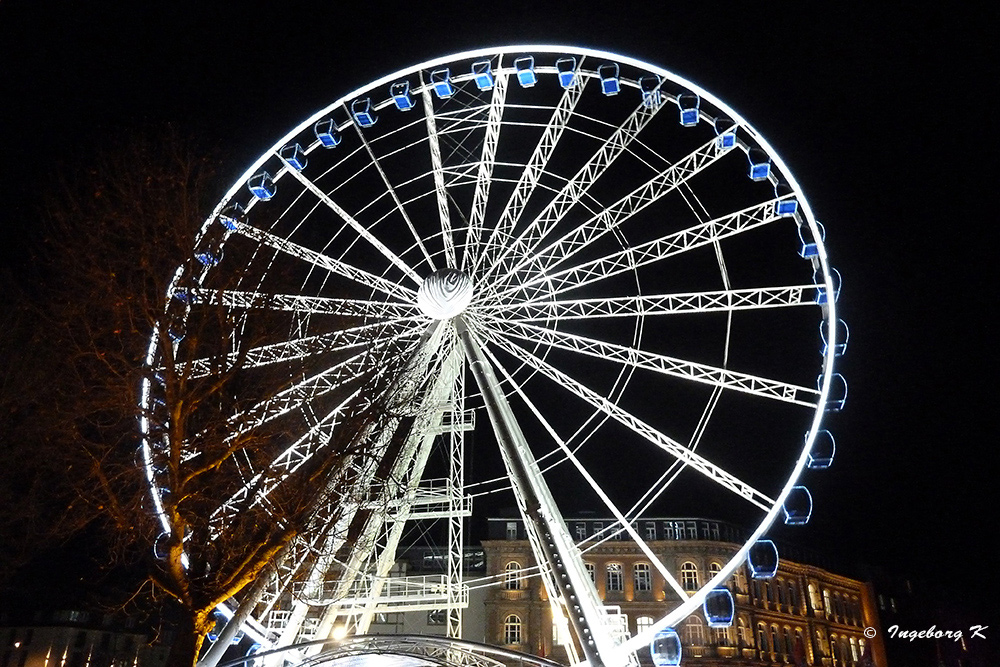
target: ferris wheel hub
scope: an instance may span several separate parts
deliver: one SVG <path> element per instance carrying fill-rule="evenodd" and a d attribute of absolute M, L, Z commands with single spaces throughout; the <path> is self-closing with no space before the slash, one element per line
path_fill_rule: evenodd
<path fill-rule="evenodd" d="M 473 283 L 471 277 L 464 272 L 451 268 L 444 268 L 433 273 L 422 283 L 417 294 L 417 304 L 423 314 L 435 320 L 443 320 L 452 318 L 462 313 L 472 300 L 473 292 Z"/>

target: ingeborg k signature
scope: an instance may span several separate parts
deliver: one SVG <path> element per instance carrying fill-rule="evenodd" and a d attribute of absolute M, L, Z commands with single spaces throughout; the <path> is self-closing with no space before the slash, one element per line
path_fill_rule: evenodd
<path fill-rule="evenodd" d="M 937 629 L 936 625 L 932 625 L 928 628 L 923 630 L 910 630 L 902 629 L 897 625 L 893 625 L 888 628 L 888 632 L 891 638 L 908 639 L 912 641 L 919 639 L 950 639 L 957 642 L 963 638 L 964 634 L 962 630 L 945 630 Z M 982 632 L 990 626 L 976 624 L 969 627 L 969 638 L 978 638 L 985 639 L 985 634 Z"/>

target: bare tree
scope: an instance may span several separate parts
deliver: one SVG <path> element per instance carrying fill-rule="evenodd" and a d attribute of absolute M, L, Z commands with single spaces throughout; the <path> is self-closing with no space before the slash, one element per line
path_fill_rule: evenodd
<path fill-rule="evenodd" d="M 356 365 L 373 371 L 338 375 L 336 386 L 310 395 L 304 390 L 347 357 L 334 343 L 309 354 L 287 354 L 277 363 L 260 360 L 260 353 L 294 337 L 305 338 L 330 325 L 335 313 L 322 322 L 309 321 L 261 296 L 265 279 L 273 291 L 302 277 L 259 259 L 260 246 L 224 242 L 229 231 L 219 222 L 201 226 L 218 184 L 218 165 L 167 130 L 155 136 L 129 137 L 97 157 L 89 169 L 69 176 L 47 210 L 46 283 L 51 287 L 40 301 L 36 332 L 47 344 L 34 350 L 52 358 L 34 436 L 43 451 L 74 460 L 69 483 L 84 506 L 108 523 L 124 551 L 141 548 L 155 596 L 165 596 L 178 610 L 180 628 L 170 656 L 172 665 L 193 665 L 214 622 L 213 610 L 264 576 L 295 539 L 328 526 L 349 463 L 370 455 L 375 435 L 395 422 L 390 390 L 404 355 L 382 352 L 378 358 Z M 370 353 L 361 344 L 350 359 Z M 296 457 L 286 456 L 294 443 Z"/>

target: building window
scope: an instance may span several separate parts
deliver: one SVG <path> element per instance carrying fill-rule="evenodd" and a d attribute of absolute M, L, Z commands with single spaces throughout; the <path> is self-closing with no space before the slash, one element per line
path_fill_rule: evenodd
<path fill-rule="evenodd" d="M 823 600 L 825 615 L 828 618 L 832 617 L 833 613 L 833 609 L 830 596 L 830 591 L 827 589 L 823 589 Z"/>
<path fill-rule="evenodd" d="M 762 652 L 768 651 L 768 644 L 766 627 L 764 623 L 758 623 L 757 634 L 758 649 Z"/>
<path fill-rule="evenodd" d="M 518 529 L 517 522 L 512 521 L 508 521 L 506 524 L 506 539 L 511 540 L 516 540 L 518 537 Z"/>
<path fill-rule="evenodd" d="M 819 610 L 823 604 L 818 591 L 814 583 L 810 583 L 808 586 L 810 602 L 814 611 Z"/>
<path fill-rule="evenodd" d="M 787 594 L 782 580 L 779 579 L 776 583 L 779 604 L 784 605 L 788 604 Z"/>
<path fill-rule="evenodd" d="M 719 646 L 732 646 L 733 642 L 732 638 L 733 634 L 733 628 L 731 627 L 714 628 L 713 632 L 715 644 Z"/>
<path fill-rule="evenodd" d="M 602 522 L 593 522 L 593 534 L 596 538 L 602 532 L 604 527 Z"/>
<path fill-rule="evenodd" d="M 708 567 L 708 575 L 709 579 L 713 578 L 716 575 L 721 571 L 721 565 L 716 562 L 711 562 Z"/>
<path fill-rule="evenodd" d="M 585 568 L 592 582 L 596 584 L 596 569 L 594 563 L 590 562 L 584 562 Z"/>
<path fill-rule="evenodd" d="M 634 577 L 635 591 L 638 592 L 651 591 L 651 576 L 650 565 L 646 563 L 636 563 L 634 566 Z"/>
<path fill-rule="evenodd" d="M 800 628 L 796 628 L 795 633 L 795 644 L 793 650 L 793 656 L 797 656 L 800 651 L 803 662 L 807 661 L 808 657 L 806 654 L 806 648 L 803 630 Z"/>
<path fill-rule="evenodd" d="M 858 646 L 856 638 L 852 637 L 850 639 L 850 647 L 852 659 L 852 662 L 856 663 L 859 659 Z"/>
<path fill-rule="evenodd" d="M 513 561 L 506 563 L 504 570 L 504 588 L 507 590 L 519 590 L 521 587 L 521 566 L 518 562 Z"/>
<path fill-rule="evenodd" d="M 512 614 L 507 616 L 504 622 L 504 643 L 510 645 L 522 644 L 522 626 L 521 619 L 516 615 Z"/>
<path fill-rule="evenodd" d="M 775 625 L 771 625 L 771 643 L 772 651 L 776 654 L 781 651 L 781 642 L 778 627 Z"/>
<path fill-rule="evenodd" d="M 738 617 L 737 621 L 738 625 L 738 638 L 741 645 L 746 646 L 752 646 L 752 640 L 749 629 L 743 617 Z"/>
<path fill-rule="evenodd" d="M 681 584 L 685 591 L 696 591 L 698 588 L 698 572 L 697 567 L 694 563 L 689 561 L 682 564 L 680 572 L 681 576 Z"/>
<path fill-rule="evenodd" d="M 794 647 L 791 629 L 787 625 L 784 629 L 784 635 L 785 643 L 784 652 L 786 657 L 793 655 Z"/>
<path fill-rule="evenodd" d="M 683 632 L 684 636 L 683 638 L 686 644 L 692 646 L 704 646 L 704 626 L 699 616 L 695 615 L 690 615 L 684 626 Z"/>
<path fill-rule="evenodd" d="M 606 588 L 608 592 L 623 591 L 623 566 L 619 563 L 608 563 L 606 567 Z"/>
<path fill-rule="evenodd" d="M 446 610 L 440 609 L 432 610 L 427 612 L 427 625 L 432 626 L 441 626 L 446 624 L 447 620 L 447 614 Z"/>
<path fill-rule="evenodd" d="M 789 580 L 787 585 L 788 587 L 788 603 L 792 612 L 797 612 L 798 604 L 798 597 L 797 588 L 794 581 Z"/>
<path fill-rule="evenodd" d="M 636 618 L 636 627 L 637 635 L 649 629 L 652 625 L 654 621 L 653 617 L 647 616 L 640 616 Z"/>
<path fill-rule="evenodd" d="M 656 526 L 655 522 L 645 522 L 646 536 L 646 540 L 656 540 Z"/>
<path fill-rule="evenodd" d="M 583 540 L 587 538 L 586 524 L 581 522 L 575 524 L 575 532 L 577 540 Z"/>
<path fill-rule="evenodd" d="M 697 522 L 693 521 L 686 522 L 687 532 L 687 539 L 694 540 L 698 539 L 698 530 Z"/>

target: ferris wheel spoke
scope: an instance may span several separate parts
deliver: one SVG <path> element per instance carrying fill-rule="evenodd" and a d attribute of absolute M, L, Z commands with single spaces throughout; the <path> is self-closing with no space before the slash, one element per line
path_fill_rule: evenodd
<path fill-rule="evenodd" d="M 301 407 L 310 401 L 339 389 L 350 383 L 359 382 L 360 378 L 370 377 L 372 368 L 379 368 L 378 364 L 373 365 L 373 355 L 387 351 L 389 340 L 374 343 L 361 351 L 313 375 L 295 383 L 248 409 L 235 414 L 228 420 L 233 431 L 229 438 L 235 438 L 278 417 Z"/>
<path fill-rule="evenodd" d="M 423 241 L 422 237 L 417 231 L 403 205 L 396 190 L 388 178 L 382 166 L 361 129 L 356 124 L 352 124 L 373 165 L 377 170 L 386 189 L 392 198 L 414 240 L 416 245 L 421 251 L 432 272 L 436 269 L 434 262 Z M 343 104 L 343 110 L 350 115 L 351 111 Z"/>
<path fill-rule="evenodd" d="M 638 435 L 728 490 L 766 512 L 770 511 L 775 502 L 757 489 L 695 453 L 689 449 L 618 406 L 613 402 L 570 377 L 550 364 L 488 329 L 477 327 L 477 331 L 487 340 L 541 373 L 557 384 L 622 424 Z"/>
<path fill-rule="evenodd" d="M 539 216 L 534 219 L 512 243 L 506 245 L 486 274 L 484 280 L 495 274 L 502 276 L 507 274 L 516 258 L 532 254 L 535 248 L 563 217 L 587 192 L 593 184 L 625 149 L 655 115 L 662 105 L 648 106 L 643 102 L 603 144 L 590 159 L 549 203 Z M 508 262 L 503 261 L 512 253 L 515 259 Z"/>
<path fill-rule="evenodd" d="M 645 243 L 639 244 L 578 265 L 550 273 L 540 273 L 518 286 L 511 287 L 498 294 L 498 298 L 506 297 L 528 286 L 547 283 L 544 296 L 549 297 L 599 281 L 688 251 L 762 226 L 785 217 L 777 212 L 777 203 L 794 198 L 790 195 L 771 200 L 688 228 Z M 541 296 L 528 301 L 538 301 L 545 297 Z"/>
<path fill-rule="evenodd" d="M 236 367 L 248 369 L 297 360 L 315 354 L 328 352 L 332 349 L 345 350 L 362 345 L 369 346 L 388 337 L 396 339 L 419 336 L 420 330 L 414 326 L 424 319 L 421 315 L 351 327 L 321 334 L 297 338 L 250 348 L 244 352 L 238 351 L 222 355 L 203 357 L 176 364 L 178 372 L 193 379 Z"/>
<path fill-rule="evenodd" d="M 300 170 L 292 167 L 278 151 L 276 154 L 286 167 L 286 171 L 292 175 L 301 184 L 336 214 L 361 237 L 373 246 L 388 260 L 418 285 L 422 283 L 422 278 L 407 264 L 342 207 L 335 202 L 331 197 L 317 186 Z"/>
<path fill-rule="evenodd" d="M 356 299 L 310 296 L 291 294 L 267 294 L 248 291 L 228 290 L 214 290 L 203 288 L 195 288 L 186 291 L 193 304 L 221 305 L 237 309 L 260 309 L 317 314 L 331 314 L 345 316 L 391 318 L 399 319 L 413 316 L 418 313 L 416 304 Z"/>
<path fill-rule="evenodd" d="M 626 517 L 580 461 L 565 441 L 525 393 L 522 388 L 487 348 L 485 354 L 508 382 L 557 445 L 566 460 L 570 462 L 608 509 L 623 528 L 681 598 L 685 599 L 690 596 L 676 580 L 671 572 L 654 553 L 647 543 L 638 533 Z"/>
<path fill-rule="evenodd" d="M 343 261 L 338 260 L 275 235 L 241 221 L 236 223 L 236 231 L 249 238 L 284 253 L 297 258 L 364 286 L 381 292 L 404 302 L 412 302 L 415 298 L 415 292 L 396 283 L 377 276 Z"/>
<path fill-rule="evenodd" d="M 434 182 L 446 259 L 448 267 L 457 268 L 453 233 L 450 217 L 450 208 L 445 183 L 443 169 L 443 163 L 434 112 L 433 102 L 429 86 L 423 85 L 422 90 L 423 104 L 425 115 L 427 134 Z"/>
<path fill-rule="evenodd" d="M 486 126 L 482 153 L 476 176 L 476 185 L 469 220 L 469 224 L 461 266 L 462 271 L 475 266 L 478 261 L 482 231 L 494 168 L 503 112 L 505 106 L 508 77 L 507 73 L 499 73 L 495 78 Z"/>
<path fill-rule="evenodd" d="M 720 147 L 717 137 L 713 137 L 710 141 L 672 164 L 610 206 L 601 210 L 584 223 L 543 248 L 522 253 L 498 279 L 501 284 L 511 278 L 520 268 L 529 263 L 545 266 L 549 266 L 562 262 L 604 235 L 610 233 L 632 216 L 676 189 L 731 151 Z"/>
<path fill-rule="evenodd" d="M 665 356 L 630 347 L 604 342 L 591 338 L 534 325 L 522 324 L 490 318 L 489 326 L 500 335 L 513 337 L 533 344 L 537 343 L 671 376 L 724 388 L 766 398 L 782 401 L 815 409 L 819 400 L 819 390 L 708 365 Z"/>
<path fill-rule="evenodd" d="M 519 219 L 526 203 L 534 191 L 570 119 L 577 104 L 581 98 L 588 78 L 580 78 L 575 84 L 565 89 L 529 160 L 521 174 L 515 188 L 486 243 L 478 262 L 473 266 L 477 269 L 485 260 L 487 268 L 491 266 L 497 256 L 509 242 L 514 228 Z"/>
<path fill-rule="evenodd" d="M 551 301 L 519 302 L 469 308 L 475 312 L 481 312 L 513 322 L 556 321 L 576 319 L 643 316 L 714 312 L 815 305 L 816 286 L 811 284 L 797 286 L 708 291 L 687 293 Z"/>

